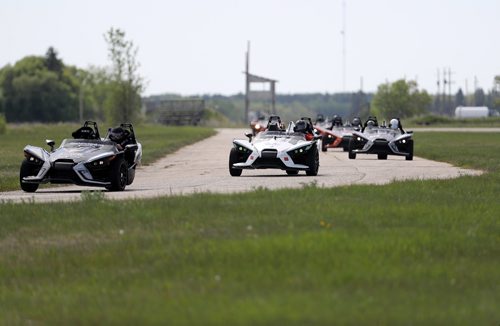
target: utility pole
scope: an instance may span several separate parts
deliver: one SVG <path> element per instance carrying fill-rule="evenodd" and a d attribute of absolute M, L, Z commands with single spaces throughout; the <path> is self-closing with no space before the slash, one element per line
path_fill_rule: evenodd
<path fill-rule="evenodd" d="M 87 76 L 85 76 L 82 81 L 80 85 L 79 96 L 79 122 L 82 123 L 83 123 L 83 119 L 84 103 L 84 90 L 87 80 Z"/>
<path fill-rule="evenodd" d="M 448 68 L 448 91 L 449 97 L 448 112 L 451 116 L 452 111 L 453 113 L 452 96 L 451 87 L 454 82 L 452 79 L 452 75 L 453 73 L 451 70 L 451 68 Z"/>
<path fill-rule="evenodd" d="M 343 92 L 346 92 L 346 4 L 345 0 L 342 3 L 342 32 L 341 30 L 342 38 L 342 74 L 343 82 L 342 80 L 343 86 Z"/>
<path fill-rule="evenodd" d="M 443 70 L 442 76 L 443 80 L 442 100 L 441 107 L 442 105 L 442 113 L 446 113 L 446 86 L 448 82 L 448 81 L 446 78 L 446 70 L 444 67 Z"/>
<path fill-rule="evenodd" d="M 468 86 L 468 80 L 466 77 L 465 82 L 465 104 L 467 107 L 468 103 L 468 97 L 469 93 Z"/>
<path fill-rule="evenodd" d="M 250 41 L 247 41 L 247 49 L 245 57 L 245 103 L 244 120 L 245 124 L 248 123 L 249 102 L 250 81 L 249 78 L 249 70 L 250 50 Z"/>
<path fill-rule="evenodd" d="M 440 87 L 441 83 L 440 76 L 440 72 L 438 68 L 437 71 L 437 83 L 436 81 L 437 87 L 436 98 L 435 102 L 437 111 L 440 112 L 441 110 L 441 104 L 439 100 L 440 96 Z"/>

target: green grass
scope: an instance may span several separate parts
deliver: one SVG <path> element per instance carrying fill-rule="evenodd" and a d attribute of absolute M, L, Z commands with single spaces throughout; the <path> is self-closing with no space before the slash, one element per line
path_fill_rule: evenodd
<path fill-rule="evenodd" d="M 406 121 L 402 121 L 405 127 L 496 127 L 500 127 L 500 117 L 476 118 L 460 118 L 447 117 L 436 115 L 426 115 L 426 116 L 411 118 Z"/>
<path fill-rule="evenodd" d="M 416 154 L 485 170 L 488 174 L 478 177 L 463 177 L 455 180 L 398 182 L 383 186 L 360 186 L 321 189 L 311 185 L 299 190 L 266 191 L 262 189 L 243 194 L 229 195 L 205 194 L 123 202 L 101 200 L 100 196 L 86 196 L 84 201 L 72 204 L 1 204 L 0 220 L 0 324 L 212 324 L 221 325 L 398 324 L 496 325 L 500 320 L 500 235 L 500 134 L 418 133 L 416 137 Z"/>
<path fill-rule="evenodd" d="M 71 138 L 71 132 L 77 129 L 80 125 L 72 124 L 48 124 L 50 125 L 27 124 L 23 125 L 9 125 L 6 134 L 0 135 L 1 146 L 2 146 L 0 165 L 0 191 L 14 190 L 19 189 L 19 170 L 21 162 L 24 158 L 23 153 L 23 147 L 29 144 L 49 149 L 45 142 L 46 138 L 56 140 L 56 147 L 65 138 Z M 135 131 L 138 139 L 143 145 L 143 164 L 148 164 L 163 156 L 176 150 L 186 145 L 197 141 L 213 134 L 213 130 L 209 128 L 189 127 L 169 127 L 158 125 L 140 125 L 135 127 Z M 105 136 L 106 130 L 101 127 L 101 137 Z"/>

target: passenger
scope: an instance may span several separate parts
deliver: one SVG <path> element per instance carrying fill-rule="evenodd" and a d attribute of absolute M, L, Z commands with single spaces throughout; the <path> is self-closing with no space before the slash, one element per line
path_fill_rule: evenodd
<path fill-rule="evenodd" d="M 389 127 L 394 130 L 398 130 L 402 133 L 405 133 L 403 129 L 399 118 L 394 118 L 390 120 Z"/>

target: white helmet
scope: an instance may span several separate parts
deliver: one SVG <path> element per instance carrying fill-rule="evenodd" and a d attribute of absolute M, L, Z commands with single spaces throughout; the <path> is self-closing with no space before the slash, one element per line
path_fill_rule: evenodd
<path fill-rule="evenodd" d="M 390 120 L 389 126 L 390 128 L 395 130 L 399 129 L 399 123 L 398 119 L 394 118 Z"/>

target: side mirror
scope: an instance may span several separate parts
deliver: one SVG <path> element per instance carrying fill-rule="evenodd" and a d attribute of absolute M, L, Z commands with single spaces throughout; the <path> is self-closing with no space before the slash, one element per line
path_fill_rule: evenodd
<path fill-rule="evenodd" d="M 412 131 L 406 131 L 406 133 L 411 134 L 415 133 Z"/>
<path fill-rule="evenodd" d="M 250 142 L 252 141 L 253 134 L 249 132 L 247 132 L 246 131 L 245 136 L 248 137 Z"/>
<path fill-rule="evenodd" d="M 54 151 L 55 142 L 56 141 L 47 139 L 46 142 L 46 143 L 49 147 L 50 145 L 51 151 Z"/>

